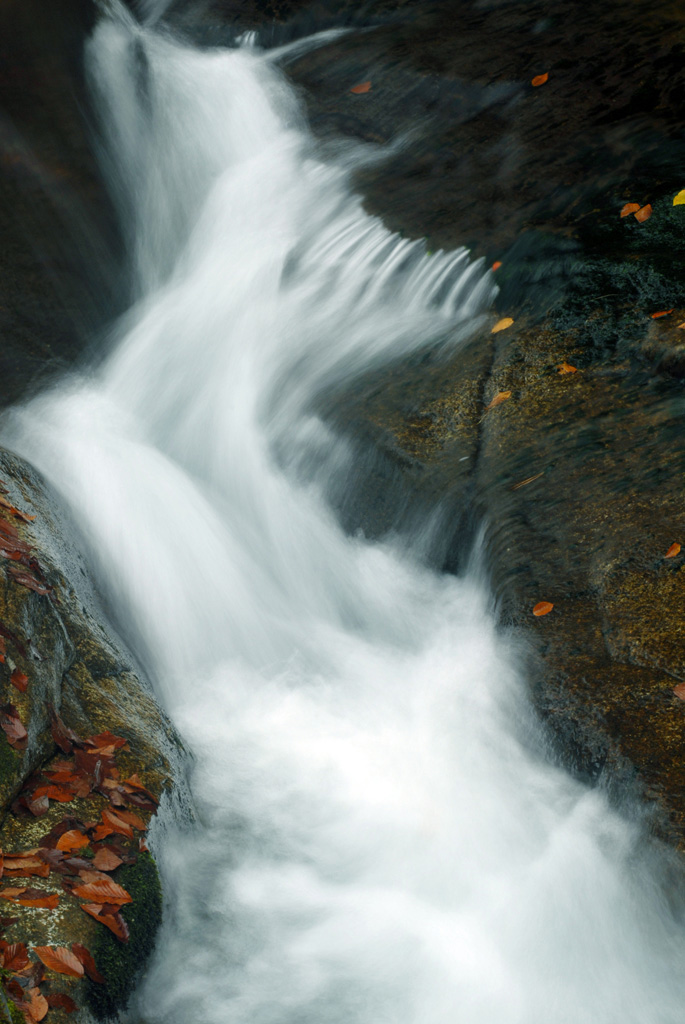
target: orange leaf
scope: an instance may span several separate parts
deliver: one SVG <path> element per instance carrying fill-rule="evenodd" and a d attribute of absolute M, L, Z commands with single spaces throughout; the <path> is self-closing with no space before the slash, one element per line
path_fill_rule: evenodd
<path fill-rule="evenodd" d="M 108 809 L 104 809 L 101 813 L 102 821 L 105 826 L 110 828 L 114 831 L 124 835 L 129 838 L 133 838 L 133 831 L 130 825 L 112 811 Z"/>
<path fill-rule="evenodd" d="M 662 317 L 667 315 L 673 312 L 673 308 L 668 310 L 656 312 L 650 315 L 653 319 Z"/>
<path fill-rule="evenodd" d="M 84 973 L 84 968 L 82 963 L 67 947 L 40 946 L 32 948 L 42 962 L 50 969 L 58 973 L 73 977 L 82 977 Z"/>
<path fill-rule="evenodd" d="M 74 894 L 80 898 L 95 903 L 105 903 L 124 904 L 132 902 L 132 896 L 121 886 L 108 878 L 103 880 L 91 882 L 74 888 Z"/>
<path fill-rule="evenodd" d="M 678 325 L 677 326 L 678 329 L 685 329 L 685 322 L 682 323 Z"/>
<path fill-rule="evenodd" d="M 49 1009 L 49 1005 L 46 999 L 40 992 L 39 988 L 35 987 L 29 990 L 27 1001 L 28 1007 L 28 1012 L 31 1020 L 37 1024 L 45 1017 Z"/>
<path fill-rule="evenodd" d="M 61 835 L 57 842 L 56 848 L 64 852 L 73 852 L 89 845 L 90 840 L 78 830 L 70 830 Z"/>
<path fill-rule="evenodd" d="M 500 391 L 494 396 L 490 402 L 485 408 L 486 412 L 492 409 L 510 398 L 512 393 L 511 391 Z"/>
<path fill-rule="evenodd" d="M 675 541 L 669 548 L 664 557 L 667 558 L 672 558 L 676 556 L 680 553 L 681 549 L 681 545 Z"/>
<path fill-rule="evenodd" d="M 140 816 L 133 812 L 128 810 L 123 810 L 118 808 L 115 815 L 120 819 L 138 830 L 142 831 L 146 831 L 146 825 L 144 821 Z"/>
<path fill-rule="evenodd" d="M 15 668 L 12 673 L 10 679 L 11 684 L 15 686 L 15 688 L 21 692 L 26 692 L 28 684 L 28 676 L 22 672 L 17 668 Z"/>
<path fill-rule="evenodd" d="M 641 223 L 647 220 L 651 217 L 652 213 L 652 208 L 651 204 L 647 204 L 634 213 L 635 218 Z"/>
<path fill-rule="evenodd" d="M 622 208 L 620 212 L 620 217 L 622 218 L 628 216 L 629 214 L 637 212 L 640 208 L 640 204 L 636 203 L 626 203 Z"/>
<path fill-rule="evenodd" d="M 93 833 L 93 841 L 100 841 L 113 834 L 114 830 L 108 826 L 102 824 L 98 824 Z"/>
<path fill-rule="evenodd" d="M 103 909 L 101 904 L 90 903 L 81 905 L 81 909 L 83 910 L 97 921 L 108 928 L 123 942 L 128 942 L 129 936 L 128 926 L 119 912 L 115 915 L 102 913 Z"/>
<path fill-rule="evenodd" d="M 549 77 L 549 73 L 545 73 L 540 75 L 535 76 L 531 81 L 532 86 L 538 87 L 544 84 L 548 81 Z"/>
<path fill-rule="evenodd" d="M 53 909 L 57 908 L 59 901 L 59 895 L 55 893 L 51 894 L 46 894 L 42 893 L 38 895 L 36 890 L 27 891 L 25 888 L 6 888 L 0 892 L 0 897 L 18 905 L 36 908 Z M 35 891 L 36 895 L 32 895 Z"/>
<path fill-rule="evenodd" d="M 535 605 L 532 611 L 534 616 L 539 617 L 546 615 L 552 611 L 554 606 L 551 602 L 542 601 Z"/>
<path fill-rule="evenodd" d="M 673 693 L 680 699 L 685 701 L 685 683 L 681 683 L 673 688 Z"/>
<path fill-rule="evenodd" d="M 492 265 L 492 271 L 496 271 L 502 266 L 502 262 L 500 261 L 495 261 Z"/>
<path fill-rule="evenodd" d="M 513 318 L 507 317 L 500 320 L 495 324 L 491 330 L 491 333 L 497 333 L 510 327 L 514 322 Z"/>
<path fill-rule="evenodd" d="M 564 361 L 559 365 L 558 370 L 558 374 L 570 374 L 578 372 L 576 367 Z"/>
<path fill-rule="evenodd" d="M 368 93 L 371 89 L 372 84 L 371 81 L 366 81 L 351 88 L 350 92 L 354 94 L 361 94 Z"/>

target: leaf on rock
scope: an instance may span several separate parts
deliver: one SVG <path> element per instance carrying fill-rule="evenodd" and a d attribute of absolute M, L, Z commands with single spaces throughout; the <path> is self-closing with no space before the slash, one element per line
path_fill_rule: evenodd
<path fill-rule="evenodd" d="M 650 218 L 652 214 L 652 208 L 651 204 L 647 204 L 634 213 L 634 215 L 638 222 L 642 223 Z"/>
<path fill-rule="evenodd" d="M 65 947 L 39 946 L 32 948 L 45 966 L 57 973 L 73 977 L 82 977 L 84 973 L 84 966 L 74 953 Z"/>
<path fill-rule="evenodd" d="M 531 83 L 532 87 L 538 87 L 544 84 L 548 81 L 549 77 L 549 73 L 543 73 L 532 78 Z"/>
<path fill-rule="evenodd" d="M 20 570 L 17 566 L 10 566 L 9 571 L 16 582 L 42 596 L 49 596 L 53 590 L 47 583 L 36 578 L 32 573 Z"/>
<path fill-rule="evenodd" d="M 492 268 L 491 268 L 493 272 L 498 270 L 502 265 L 502 261 L 496 261 L 492 264 Z"/>
<path fill-rule="evenodd" d="M 43 890 L 24 888 L 7 888 L 0 891 L 0 898 L 4 899 L 22 906 L 47 909 L 56 909 L 59 902 L 59 896 L 57 893 L 47 894 Z"/>
<path fill-rule="evenodd" d="M 679 554 L 681 550 L 681 545 L 676 542 L 671 544 L 664 557 L 667 558 L 671 558 L 675 557 Z"/>
<path fill-rule="evenodd" d="M 72 753 L 74 745 L 83 746 L 83 741 L 74 731 L 67 727 L 52 704 L 48 704 L 48 709 L 51 721 L 51 732 L 54 740 L 58 747 L 66 754 Z"/>
<path fill-rule="evenodd" d="M 19 669 L 15 667 L 10 677 L 10 681 L 13 686 L 22 693 L 26 692 L 28 685 L 28 676 Z"/>
<path fill-rule="evenodd" d="M 120 905 L 132 902 L 132 897 L 123 887 L 109 878 L 88 883 L 74 888 L 74 894 L 78 897 L 93 903 L 110 903 Z"/>
<path fill-rule="evenodd" d="M 357 95 L 366 93 L 370 92 L 372 85 L 370 80 L 358 84 L 351 88 L 350 92 Z"/>
<path fill-rule="evenodd" d="M 88 977 L 93 981 L 99 984 L 104 984 L 105 980 L 98 970 L 94 958 L 88 949 L 84 946 L 78 943 L 72 943 L 72 950 L 82 963 Z"/>
<path fill-rule="evenodd" d="M 685 683 L 681 683 L 673 688 L 673 693 L 681 700 L 685 701 Z"/>
<path fill-rule="evenodd" d="M 50 1008 L 61 1009 L 67 1014 L 71 1014 L 77 1010 L 77 1003 L 68 995 L 64 993 L 51 993 L 46 998 Z"/>
<path fill-rule="evenodd" d="M 501 391 L 497 393 L 485 407 L 486 412 L 494 408 L 510 398 L 512 393 L 511 391 Z"/>
<path fill-rule="evenodd" d="M 495 324 L 491 330 L 491 333 L 497 333 L 510 327 L 514 323 L 514 319 L 510 317 L 506 317 L 501 319 Z"/>
<path fill-rule="evenodd" d="M 11 703 L 4 705 L 0 705 L 0 726 L 5 733 L 11 746 L 19 750 L 25 749 L 28 739 L 28 735 L 16 709 Z"/>
<path fill-rule="evenodd" d="M 5 970 L 15 973 L 24 969 L 29 965 L 30 961 L 26 945 L 23 943 L 19 942 L 5 945 L 2 952 L 2 964 Z"/>
<path fill-rule="evenodd" d="M 632 213 L 636 213 L 640 208 L 640 204 L 636 203 L 626 203 L 622 208 L 620 212 L 620 217 L 622 218 L 627 216 Z"/>
<path fill-rule="evenodd" d="M 650 314 L 651 318 L 656 319 L 668 315 L 674 311 L 672 308 L 668 310 L 660 311 Z"/>
<path fill-rule="evenodd" d="M 685 188 L 677 193 L 673 200 L 673 206 L 681 205 L 685 204 Z"/>
<path fill-rule="evenodd" d="M 32 1021 L 38 1024 L 46 1015 L 49 1009 L 49 1005 L 46 999 L 40 992 L 38 987 L 29 990 L 28 997 L 26 1001 L 28 1008 L 28 1012 Z"/>
<path fill-rule="evenodd" d="M 572 374 L 578 372 L 576 367 L 564 361 L 558 367 L 558 373 L 563 375 L 564 374 Z"/>
<path fill-rule="evenodd" d="M 101 871 L 113 871 L 123 863 L 122 859 L 112 850 L 103 847 L 96 852 L 93 862 L 94 867 Z"/>
<path fill-rule="evenodd" d="M 129 932 L 127 924 L 120 913 L 113 914 L 104 912 L 104 907 L 100 904 L 91 903 L 81 905 L 81 909 L 112 931 L 119 940 L 123 942 L 128 942 L 129 938 Z"/>
<path fill-rule="evenodd" d="M 70 853 L 89 845 L 90 841 L 83 833 L 77 830 L 69 830 L 59 837 L 56 846 L 57 849 L 66 853 Z"/>
<path fill-rule="evenodd" d="M 554 607 L 553 603 L 542 601 L 537 603 L 534 607 L 532 611 L 534 616 L 539 617 L 546 615 L 552 611 Z"/>
<path fill-rule="evenodd" d="M 101 813 L 101 816 L 104 826 L 129 838 L 133 838 L 133 831 L 131 825 L 125 821 L 116 813 L 108 808 L 104 808 Z"/>

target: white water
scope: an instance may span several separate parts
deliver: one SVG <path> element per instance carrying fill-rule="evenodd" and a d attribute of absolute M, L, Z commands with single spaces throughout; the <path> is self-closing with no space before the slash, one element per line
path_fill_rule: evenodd
<path fill-rule="evenodd" d="M 162 700 L 196 756 L 192 788 L 200 819 L 196 827 L 169 822 L 158 848 L 170 904 L 159 950 L 137 999 L 145 1021 L 191 1024 L 665 1024 L 683 1020 L 685 1003 L 684 932 L 663 899 L 636 829 L 609 811 L 601 794 L 584 790 L 521 743 L 535 739 L 513 653 L 498 635 L 479 578 L 441 578 L 422 568 L 410 551 L 344 536 L 326 506 L 322 489 L 331 474 L 355 480 L 349 450 L 316 418 L 315 399 L 366 370 L 447 336 L 454 345 L 491 297 L 489 280 L 461 254 L 429 256 L 365 216 L 340 172 L 319 162 L 287 83 L 258 50 L 202 53 L 113 20 L 99 27 L 90 54 L 110 138 L 113 178 L 131 222 L 140 297 L 104 366 L 15 413 L 10 437 L 70 502 L 121 628 L 150 671 Z"/>

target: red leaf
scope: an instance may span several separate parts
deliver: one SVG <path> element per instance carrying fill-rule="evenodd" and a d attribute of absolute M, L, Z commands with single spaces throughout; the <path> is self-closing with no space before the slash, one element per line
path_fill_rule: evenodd
<path fill-rule="evenodd" d="M 84 946 L 77 943 L 72 943 L 72 950 L 79 959 L 83 965 L 86 973 L 91 980 L 100 984 L 104 984 L 105 980 L 98 970 L 94 958 L 88 949 Z"/>
<path fill-rule="evenodd" d="M 365 81 L 351 88 L 350 92 L 354 94 L 363 94 L 368 93 L 371 89 L 372 85 L 371 81 Z"/>
<path fill-rule="evenodd" d="M 5 733 L 11 746 L 19 750 L 24 750 L 27 744 L 28 735 L 26 730 L 18 715 L 16 708 L 10 704 L 0 706 L 0 726 Z"/>
<path fill-rule="evenodd" d="M 125 821 L 109 808 L 104 808 L 101 813 L 102 821 L 105 826 L 110 828 L 114 831 L 133 839 L 133 831 L 131 825 Z"/>
<path fill-rule="evenodd" d="M 13 686 L 22 693 L 26 692 L 28 684 L 28 676 L 22 672 L 17 668 L 15 668 L 10 677 L 10 681 Z"/>
<path fill-rule="evenodd" d="M 84 968 L 82 963 L 67 947 L 37 946 L 32 948 L 42 962 L 50 969 L 58 973 L 73 977 L 82 977 L 84 973 Z"/>
<path fill-rule="evenodd" d="M 536 604 L 533 609 L 533 615 L 537 617 L 543 616 L 549 614 L 553 610 L 554 606 L 551 602 L 541 601 Z"/>
<path fill-rule="evenodd" d="M 15 973 L 22 970 L 29 965 L 30 961 L 26 945 L 20 942 L 18 943 L 8 944 L 3 951 L 3 967 L 10 972 Z"/>
<path fill-rule="evenodd" d="M 32 574 L 28 572 L 20 570 L 18 567 L 10 566 L 9 571 L 16 582 L 42 596 L 47 596 L 51 594 L 53 588 L 46 583 L 39 580 Z"/>
<path fill-rule="evenodd" d="M 666 316 L 673 312 L 673 309 L 668 309 L 670 310 L 659 311 L 649 315 L 654 319 Z"/>
<path fill-rule="evenodd" d="M 75 1012 L 77 1008 L 77 1004 L 71 997 L 64 993 L 52 993 L 45 997 L 50 1008 L 56 1008 L 61 1009 L 68 1014 Z"/>
<path fill-rule="evenodd" d="M 59 895 L 55 893 L 51 894 L 47 894 L 40 890 L 32 889 L 16 889 L 8 888 L 4 890 L 0 890 L 0 897 L 16 904 L 29 907 L 49 909 L 56 909 L 59 902 Z"/>
<path fill-rule="evenodd" d="M 68 754 L 72 753 L 73 745 L 82 746 L 83 742 L 80 738 L 74 731 L 67 727 L 52 704 L 48 704 L 48 709 L 51 721 L 51 732 L 54 740 L 57 745 L 64 753 Z"/>

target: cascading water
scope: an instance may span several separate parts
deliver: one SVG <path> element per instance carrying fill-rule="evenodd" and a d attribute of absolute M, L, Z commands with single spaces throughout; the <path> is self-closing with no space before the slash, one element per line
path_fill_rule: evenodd
<path fill-rule="evenodd" d="M 664 1024 L 682 1021 L 685 1004 L 683 924 L 662 897 L 653 863 L 640 855 L 639 831 L 610 812 L 601 794 L 583 789 L 540 757 L 512 652 L 496 631 L 484 588 L 474 572 L 462 580 L 434 575 L 398 542 L 372 545 L 341 532 L 323 497 L 329 476 L 355 478 L 350 451 L 315 415 L 323 395 L 377 365 L 468 331 L 492 294 L 487 276 L 462 253 L 429 256 L 420 244 L 399 240 L 363 212 L 340 171 L 318 159 L 289 87 L 271 61 L 257 50 L 198 52 L 120 18 L 102 22 L 90 47 L 92 72 L 107 128 L 113 181 L 131 226 L 140 296 L 104 365 L 14 412 L 8 441 L 37 465 L 70 504 L 120 627 L 147 667 L 163 702 L 194 753 L 195 824 L 169 821 L 157 844 L 169 904 L 159 948 L 137 1000 L 145 1020 L 184 1024 Z"/>

